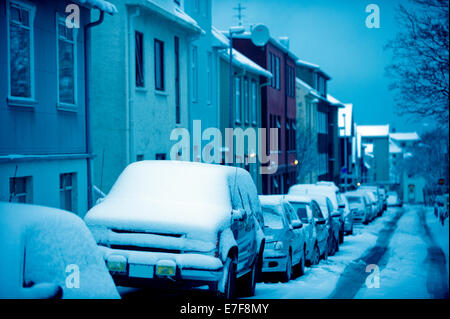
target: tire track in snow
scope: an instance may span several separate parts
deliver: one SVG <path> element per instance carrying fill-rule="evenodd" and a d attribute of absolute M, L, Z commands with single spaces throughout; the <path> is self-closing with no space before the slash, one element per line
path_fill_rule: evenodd
<path fill-rule="evenodd" d="M 393 218 L 385 223 L 385 227 L 380 231 L 375 246 L 367 250 L 362 256 L 351 263 L 346 267 L 342 273 L 332 294 L 327 298 L 334 299 L 353 299 L 360 289 L 363 284 L 364 284 L 369 273 L 366 272 L 366 266 L 370 264 L 377 264 L 381 270 L 380 263 L 381 259 L 386 253 L 388 249 L 390 241 L 400 219 L 404 213 L 404 209 L 402 208 L 397 210 Z M 383 264 L 387 264 L 387 260 L 383 260 Z"/>
<path fill-rule="evenodd" d="M 424 231 L 425 237 L 424 239 L 428 246 L 427 250 L 428 254 L 424 262 L 426 266 L 427 276 L 427 290 L 433 298 L 440 299 L 448 299 L 449 297 L 448 275 L 446 265 L 446 258 L 444 253 L 435 240 L 427 224 L 426 219 L 425 211 L 422 207 L 419 212 L 419 219 Z"/>

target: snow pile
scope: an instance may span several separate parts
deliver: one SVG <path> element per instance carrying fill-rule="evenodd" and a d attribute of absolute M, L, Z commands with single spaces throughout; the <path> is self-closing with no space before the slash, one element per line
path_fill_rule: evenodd
<path fill-rule="evenodd" d="M 63 298 L 119 298 L 115 285 L 106 267 L 101 254 L 91 234 L 81 219 L 74 214 L 57 209 L 33 205 L 0 203 L 0 243 L 3 256 L 0 265 L 0 297 L 11 298 L 38 297 L 39 296 L 28 294 L 28 289 L 22 286 L 45 284 L 38 287 L 44 288 L 50 284 L 59 285 L 63 291 Z"/>

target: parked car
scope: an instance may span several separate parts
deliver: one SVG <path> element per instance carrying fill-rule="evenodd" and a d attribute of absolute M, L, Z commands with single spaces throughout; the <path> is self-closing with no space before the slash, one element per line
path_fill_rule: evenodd
<path fill-rule="evenodd" d="M 375 217 L 377 216 L 381 216 L 383 211 L 383 200 L 379 192 L 379 187 L 377 186 L 362 185 L 359 189 L 364 190 L 372 193 L 376 206 L 375 213 Z"/>
<path fill-rule="evenodd" d="M 401 200 L 400 199 L 397 193 L 398 192 L 393 191 L 389 191 L 387 194 L 387 206 L 391 206 L 389 207 L 396 206 L 402 206 Z"/>
<path fill-rule="evenodd" d="M 263 265 L 262 272 L 279 273 L 283 282 L 289 282 L 293 274 L 298 275 L 303 275 L 305 262 L 305 237 L 303 231 L 303 225 L 289 202 L 281 195 L 259 195 L 261 203 L 264 220 L 264 233 L 266 239 L 263 258 Z"/>
<path fill-rule="evenodd" d="M 0 202 L 0 250 L 2 254 L 0 261 L 0 299 L 7 298 L 26 298 L 37 299 L 60 298 L 69 299 L 88 298 L 99 299 L 120 298 L 116 288 L 94 239 L 84 222 L 75 214 L 58 209 L 34 205 Z"/>
<path fill-rule="evenodd" d="M 367 224 L 369 220 L 371 213 L 371 205 L 367 199 L 362 192 L 354 191 L 344 193 L 345 197 L 349 203 L 350 208 L 353 212 L 353 217 L 354 221 L 358 221 Z"/>
<path fill-rule="evenodd" d="M 328 247 L 327 243 L 328 239 L 328 231 L 325 220 L 320 210 L 319 204 L 314 200 L 307 196 L 291 195 L 286 195 L 285 197 L 293 207 L 303 224 L 303 230 L 305 237 L 305 258 L 307 266 L 318 264 L 321 256 L 323 256 L 328 253 Z"/>
<path fill-rule="evenodd" d="M 371 212 L 369 220 L 369 222 L 372 221 L 376 218 L 378 211 L 378 204 L 376 199 L 372 191 L 368 190 L 361 189 L 360 192 L 364 193 L 366 197 L 370 203 L 371 207 Z"/>
<path fill-rule="evenodd" d="M 237 284 L 241 287 L 239 293 L 248 296 L 254 295 L 256 279 L 261 270 L 264 245 L 263 218 L 256 188 L 247 170 L 235 167 L 209 164 L 175 161 L 140 161 L 128 165 L 103 201 L 91 209 L 85 217 L 86 221 L 103 252 L 105 260 L 116 283 L 125 286 L 159 285 L 179 287 L 193 287 L 207 284 L 211 291 L 224 298 L 231 298 L 235 295 Z"/>
<path fill-rule="evenodd" d="M 319 182 L 316 184 L 297 184 L 290 187 L 288 193 L 290 195 L 304 195 L 309 196 L 312 194 L 326 195 L 332 203 L 331 207 L 330 214 L 332 214 L 334 219 L 338 221 L 340 226 L 339 229 L 339 243 L 343 243 L 345 230 L 344 229 L 345 220 L 350 212 L 350 211 L 345 210 L 345 204 L 342 199 L 339 190 L 339 188 L 334 185 L 334 183 L 324 181 L 326 182 Z"/>
<path fill-rule="evenodd" d="M 344 203 L 344 217 L 345 215 L 344 224 L 344 231 L 346 235 L 350 235 L 353 234 L 353 227 L 354 223 L 353 212 L 351 209 L 350 205 L 346 197 L 341 195 L 341 198 Z"/>
<path fill-rule="evenodd" d="M 387 207 L 387 195 L 386 191 L 384 187 L 379 187 L 379 193 L 382 199 L 382 210 L 383 212 L 386 211 Z"/>

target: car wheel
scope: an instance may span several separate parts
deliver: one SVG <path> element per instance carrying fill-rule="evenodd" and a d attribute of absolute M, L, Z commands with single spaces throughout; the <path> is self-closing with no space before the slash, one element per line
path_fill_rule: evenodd
<path fill-rule="evenodd" d="M 231 299 L 235 296 L 236 276 L 236 265 L 234 259 L 228 257 L 225 263 L 226 266 L 227 276 L 225 284 L 224 291 L 220 292 L 218 288 L 218 287 L 217 283 L 214 288 L 218 297 L 222 299 L 227 299 L 227 300 Z"/>
<path fill-rule="evenodd" d="M 291 280 L 292 276 L 292 258 L 291 253 L 289 253 L 286 264 L 286 269 L 282 276 L 282 282 L 288 282 Z"/>
<path fill-rule="evenodd" d="M 305 265 L 306 255 L 305 250 L 298 266 L 298 275 L 299 277 L 304 275 L 305 271 Z"/>
<path fill-rule="evenodd" d="M 332 238 L 329 243 L 328 246 L 328 256 L 326 257 L 330 256 L 334 256 L 335 252 L 336 245 L 335 243 L 336 239 L 333 235 Z"/>
<path fill-rule="evenodd" d="M 254 264 L 253 262 L 252 270 L 241 279 L 239 281 L 241 295 L 244 297 L 251 297 L 255 295 L 255 289 L 257 277 L 257 268 L 258 260 L 255 260 Z"/>
<path fill-rule="evenodd" d="M 314 248 L 311 259 L 311 262 L 309 262 L 313 265 L 317 265 L 319 263 L 320 255 L 320 251 L 317 243 L 315 243 Z"/>
<path fill-rule="evenodd" d="M 344 230 L 342 226 L 342 229 L 339 233 L 339 242 L 341 245 L 344 241 Z"/>

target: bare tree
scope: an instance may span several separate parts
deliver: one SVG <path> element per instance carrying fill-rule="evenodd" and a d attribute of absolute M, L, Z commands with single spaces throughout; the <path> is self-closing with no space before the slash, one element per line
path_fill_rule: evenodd
<path fill-rule="evenodd" d="M 406 7 L 402 5 L 399 6 L 397 20 L 400 25 L 401 30 L 393 40 L 389 41 L 385 48 L 392 50 L 393 56 L 392 63 L 386 67 L 387 75 L 393 79 L 389 88 L 395 92 L 395 101 L 400 115 L 409 114 L 420 118 L 427 117 L 435 119 L 439 123 L 447 126 L 449 119 L 448 111 L 449 91 L 449 0 L 410 0 L 410 6 Z"/>

